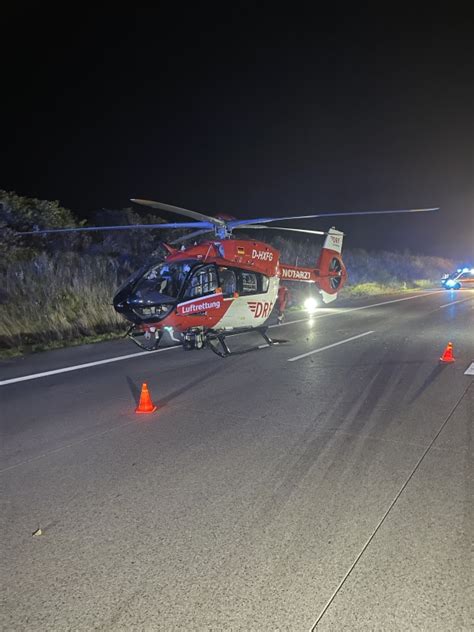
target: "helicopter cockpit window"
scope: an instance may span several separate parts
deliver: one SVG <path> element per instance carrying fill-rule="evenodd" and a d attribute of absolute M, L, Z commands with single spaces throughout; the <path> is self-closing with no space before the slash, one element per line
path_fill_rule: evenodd
<path fill-rule="evenodd" d="M 185 298 L 190 299 L 213 293 L 217 289 L 218 285 L 216 269 L 214 265 L 209 265 L 199 269 L 192 275 L 185 292 Z"/>
<path fill-rule="evenodd" d="M 155 301 L 162 295 L 176 299 L 183 284 L 191 268 L 190 262 L 183 261 L 175 263 L 162 263 L 155 266 L 146 272 L 136 285 L 134 292 L 136 297 L 146 303 Z"/>
<path fill-rule="evenodd" d="M 258 292 L 257 274 L 251 272 L 241 271 L 241 281 L 242 289 L 241 291 L 243 295 L 250 294 L 254 294 Z"/>
<path fill-rule="evenodd" d="M 231 269 L 222 266 L 218 268 L 219 284 L 222 289 L 223 295 L 225 297 L 232 297 L 237 289 L 237 285 L 235 272 Z"/>
<path fill-rule="evenodd" d="M 239 270 L 238 274 L 237 291 L 243 296 L 248 295 L 265 293 L 269 290 L 270 281 L 269 277 L 257 272 Z"/>

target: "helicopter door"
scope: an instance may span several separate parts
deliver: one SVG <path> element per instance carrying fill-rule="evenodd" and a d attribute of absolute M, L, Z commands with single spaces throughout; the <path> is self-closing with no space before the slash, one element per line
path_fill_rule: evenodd
<path fill-rule="evenodd" d="M 220 266 L 218 269 L 219 280 L 220 286 L 222 288 L 223 298 L 230 298 L 234 297 L 237 290 L 237 281 L 235 272 L 231 268 Z"/>
<path fill-rule="evenodd" d="M 196 270 L 192 275 L 188 282 L 183 298 L 188 300 L 215 293 L 218 287 L 217 271 L 215 265 L 211 264 L 212 265 L 207 265 Z"/>

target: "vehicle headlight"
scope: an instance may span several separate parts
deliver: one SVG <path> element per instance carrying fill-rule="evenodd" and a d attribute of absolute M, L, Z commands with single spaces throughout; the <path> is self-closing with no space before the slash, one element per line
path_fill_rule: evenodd
<path fill-rule="evenodd" d="M 455 286 L 456 283 L 455 282 L 453 279 L 448 279 L 446 282 L 446 286 L 451 288 Z"/>
<path fill-rule="evenodd" d="M 318 306 L 318 302 L 315 298 L 311 297 L 308 297 L 304 302 L 304 307 L 307 312 L 311 314 L 315 312 L 316 311 Z"/>

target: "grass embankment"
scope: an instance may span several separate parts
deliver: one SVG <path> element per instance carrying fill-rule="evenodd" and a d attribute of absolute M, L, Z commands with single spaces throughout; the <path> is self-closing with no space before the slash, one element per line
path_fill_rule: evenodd
<path fill-rule="evenodd" d="M 436 286 L 435 282 L 427 279 L 419 279 L 408 283 L 406 282 L 401 282 L 389 284 L 385 284 L 373 282 L 368 282 L 356 284 L 350 284 L 344 287 L 342 291 L 339 294 L 340 297 L 349 298 L 354 298 L 368 296 L 372 296 L 384 294 L 398 293 L 404 291 L 428 290 Z"/>
<path fill-rule="evenodd" d="M 114 338 L 124 334 L 127 327 L 125 322 L 115 311 L 112 305 L 113 293 L 129 272 L 119 268 L 113 258 L 65 254 L 53 258 L 43 255 L 30 262 L 13 264 L 0 275 L 1 290 L 0 321 L 0 357 L 5 358 L 25 353 Z"/>
<path fill-rule="evenodd" d="M 121 263 L 113 256 L 71 253 L 61 253 L 54 255 L 42 254 L 30 261 L 13 263 L 0 272 L 0 359 L 37 351 L 115 338 L 123 336 L 127 328 L 126 322 L 113 310 L 112 299 L 116 290 L 132 271 L 129 265 Z M 340 294 L 345 297 L 360 297 L 406 290 L 422 289 L 438 284 L 441 273 L 452 268 L 452 262 L 442 259 L 394 253 L 372 253 L 348 250 L 344 255 L 350 281 Z M 298 246 L 299 265 L 313 265 L 316 259 L 313 243 L 307 249 Z M 290 262 L 295 260 L 290 249 L 283 260 Z"/>

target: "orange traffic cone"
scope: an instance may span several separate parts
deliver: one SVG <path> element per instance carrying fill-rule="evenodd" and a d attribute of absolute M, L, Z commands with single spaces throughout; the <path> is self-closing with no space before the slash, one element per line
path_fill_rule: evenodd
<path fill-rule="evenodd" d="M 157 406 L 153 404 L 148 389 L 147 384 L 143 383 L 139 402 L 138 406 L 134 412 L 143 414 L 147 413 L 151 413 L 157 410 Z"/>
<path fill-rule="evenodd" d="M 455 359 L 453 353 L 453 345 L 450 341 L 448 343 L 441 357 L 440 356 L 440 361 L 448 363 L 451 363 L 455 361 Z"/>

